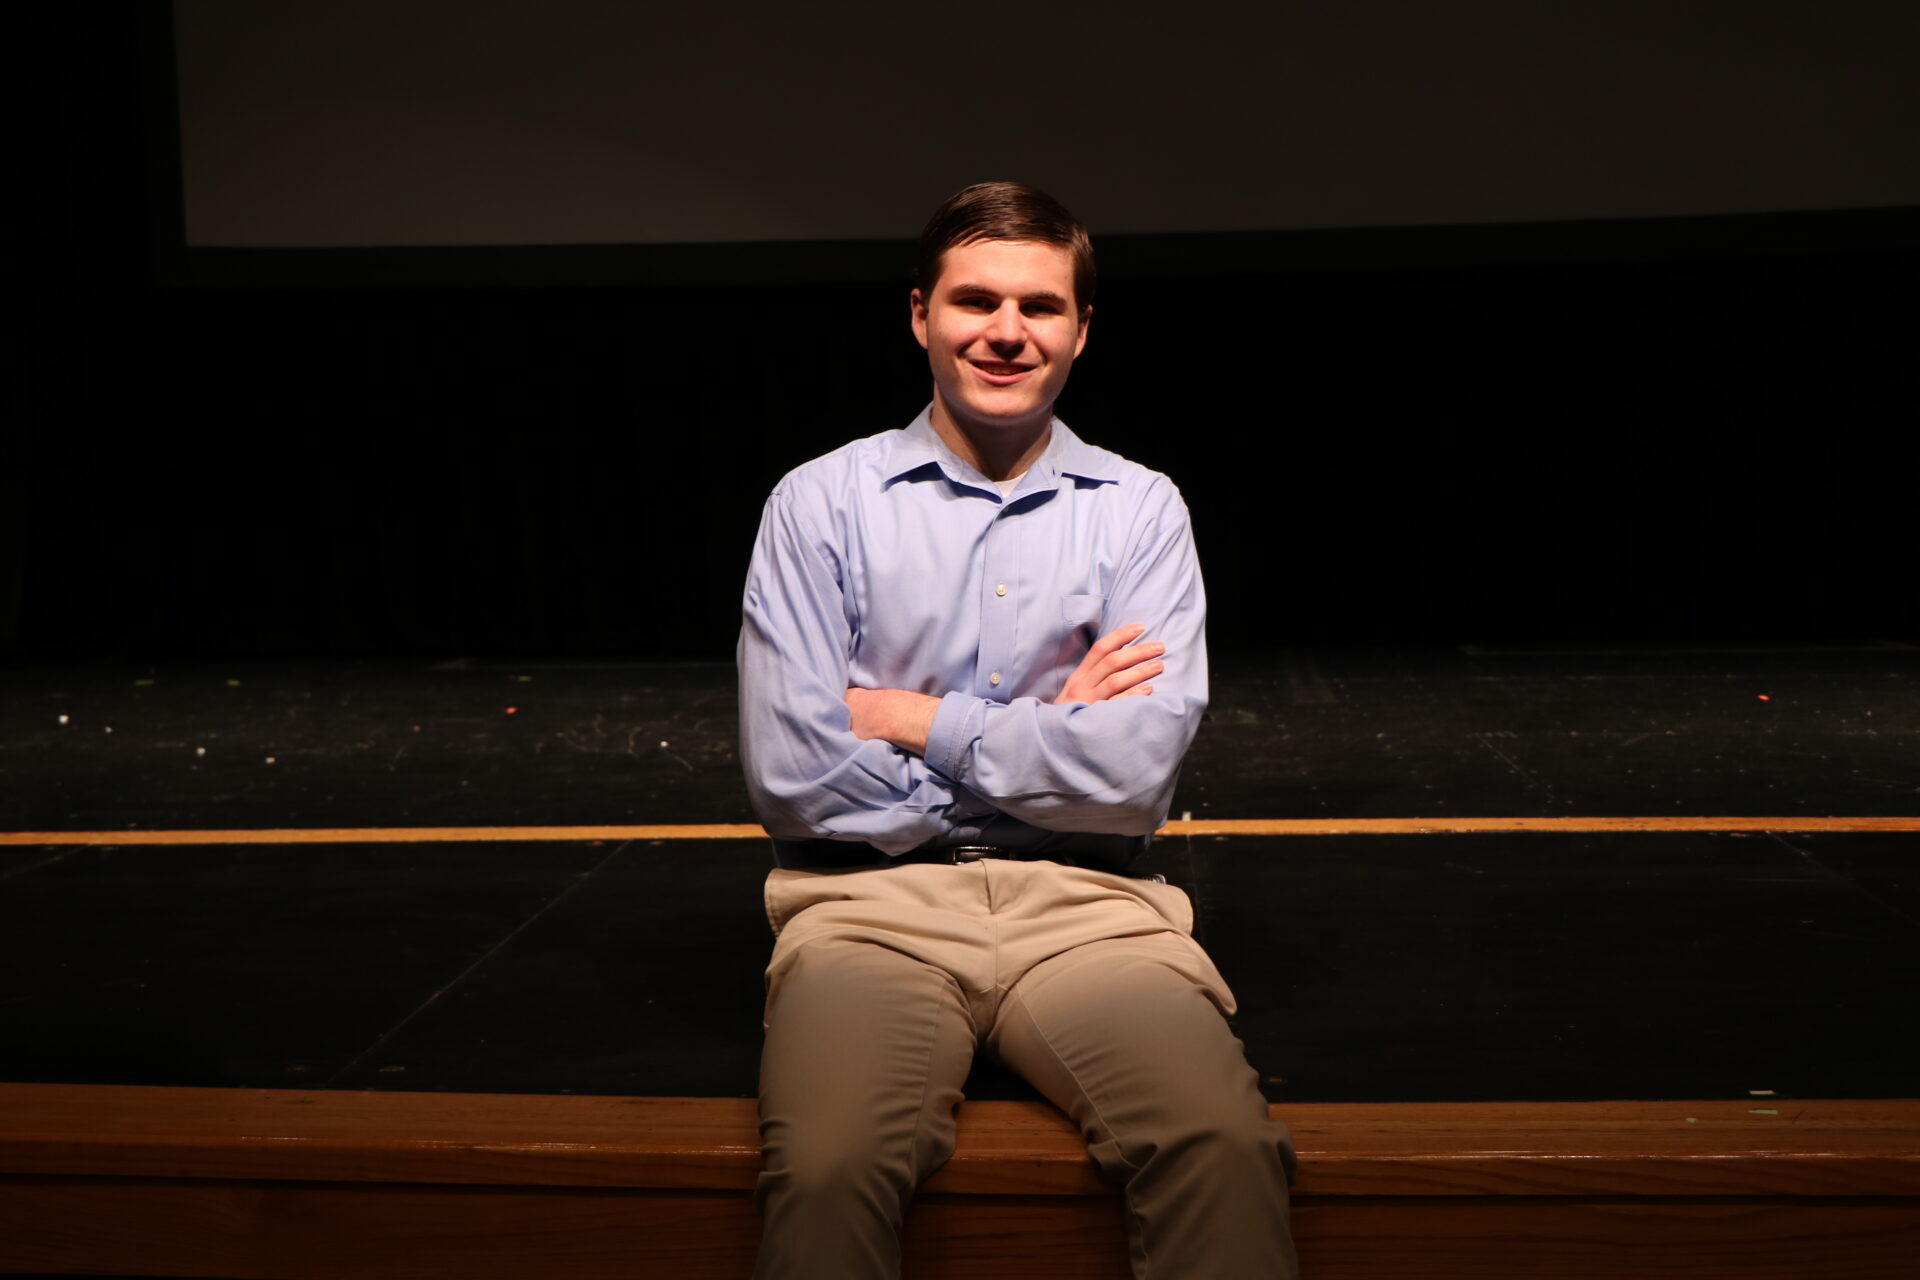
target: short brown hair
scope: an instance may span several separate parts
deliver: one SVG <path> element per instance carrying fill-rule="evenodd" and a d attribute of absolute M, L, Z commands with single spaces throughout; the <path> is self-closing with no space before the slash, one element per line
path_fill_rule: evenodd
<path fill-rule="evenodd" d="M 913 282 L 924 298 L 930 298 L 946 250 L 984 240 L 1027 241 L 1066 247 L 1072 260 L 1075 304 L 1080 309 L 1090 305 L 1097 282 L 1091 240 L 1084 226 L 1058 201 L 1036 188 L 1015 182 L 990 182 L 971 185 L 952 195 L 935 211 L 920 236 Z"/>

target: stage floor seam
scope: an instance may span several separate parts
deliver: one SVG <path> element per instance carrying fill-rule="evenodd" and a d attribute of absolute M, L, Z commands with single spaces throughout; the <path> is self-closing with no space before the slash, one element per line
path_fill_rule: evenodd
<path fill-rule="evenodd" d="M 1156 834 L 1160 837 L 1530 833 L 1681 832 L 1920 832 L 1920 816 L 1800 817 L 1775 816 L 1548 817 L 1291 819 L 1185 819 L 1168 822 Z M 766 839 L 765 829 L 750 823 L 617 825 L 200 829 L 0 832 L 0 846 L 296 844 L 523 841 L 556 842 Z"/>

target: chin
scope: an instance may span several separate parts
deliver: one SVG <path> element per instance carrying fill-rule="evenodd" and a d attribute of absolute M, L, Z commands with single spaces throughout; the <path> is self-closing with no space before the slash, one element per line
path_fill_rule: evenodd
<path fill-rule="evenodd" d="M 979 418 L 1010 422 L 1016 422 L 1049 415 L 1052 402 L 1039 400 L 1023 388 L 1019 394 L 975 397 L 966 402 L 967 409 Z"/>
<path fill-rule="evenodd" d="M 1051 418 L 1050 410 L 1030 407 L 1025 407 L 1018 409 L 975 409 L 970 414 L 973 421 L 987 428 L 1009 430 L 1044 424 Z"/>

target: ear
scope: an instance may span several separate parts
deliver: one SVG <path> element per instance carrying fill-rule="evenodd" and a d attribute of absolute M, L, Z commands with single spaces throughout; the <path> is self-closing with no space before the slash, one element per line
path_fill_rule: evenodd
<path fill-rule="evenodd" d="M 1083 352 L 1087 342 L 1091 317 L 1094 308 L 1089 305 L 1080 309 L 1078 331 L 1074 353 L 1075 359 Z"/>
<path fill-rule="evenodd" d="M 925 349 L 928 345 L 927 329 L 928 311 L 927 303 L 920 289 L 916 288 L 910 294 L 911 322 L 913 331 L 918 342 Z"/>

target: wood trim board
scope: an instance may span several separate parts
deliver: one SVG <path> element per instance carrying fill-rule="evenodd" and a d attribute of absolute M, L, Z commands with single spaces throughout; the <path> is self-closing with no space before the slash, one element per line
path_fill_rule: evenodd
<path fill-rule="evenodd" d="M 227 1089 L 0 1083 L 0 1173 L 84 1176 L 751 1189 L 760 1164 L 755 1102 L 745 1098 L 670 1098 Z M 1920 1196 L 1920 1100 L 1779 1100 L 1650 1102 L 1290 1104 L 1272 1110 L 1293 1128 L 1303 1170 L 1297 1191 L 1305 1196 L 1642 1195 Z M 1069 1121 L 1042 1102 L 963 1103 L 956 1153 L 926 1189 L 961 1194 L 1109 1195 Z"/>
<path fill-rule="evenodd" d="M 759 1233 L 750 1190 L 758 1159 L 752 1100 L 431 1094 L 0 1084 L 0 1272 L 226 1276 L 270 1280 L 567 1277 L 673 1276 L 677 1280 L 746 1280 Z M 1904 1280 L 1920 1252 L 1920 1101 L 1718 1101 L 1299 1105 L 1275 1108 L 1295 1129 L 1303 1165 L 1292 1212 L 1304 1273 L 1315 1280 L 1595 1280 L 1652 1274 L 1775 1280 Z M 956 1155 L 915 1200 L 904 1239 L 906 1280 L 1126 1280 L 1122 1200 L 1096 1176 L 1070 1124 L 1042 1103 L 965 1103 Z"/>
<path fill-rule="evenodd" d="M 1920 832 L 1920 816 L 1587 816 L 1583 817 L 1423 817 L 1320 819 L 1178 819 L 1164 824 L 1157 833 L 1160 837 L 1371 834 L 1678 832 Z M 767 832 L 755 823 L 667 824 L 128 830 L 0 832 L 0 846 L 307 844 L 516 841 L 557 842 L 661 840 L 764 839 Z"/>

